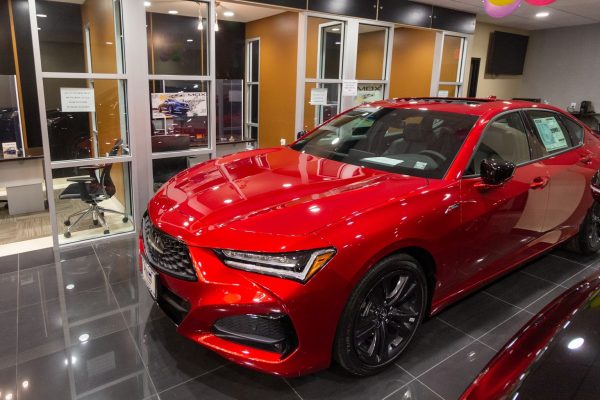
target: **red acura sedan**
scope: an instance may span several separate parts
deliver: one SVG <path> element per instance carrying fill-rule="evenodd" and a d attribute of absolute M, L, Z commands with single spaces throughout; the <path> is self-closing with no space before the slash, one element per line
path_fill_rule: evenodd
<path fill-rule="evenodd" d="M 285 376 L 297 376 L 328 367 L 333 359 L 352 374 L 369 376 L 397 360 L 415 336 L 423 319 L 530 259 L 565 242 L 585 254 L 600 250 L 600 206 L 594 206 L 589 187 L 594 172 L 600 167 L 600 141 L 589 129 L 559 109 L 544 105 L 518 101 L 416 98 L 383 101 L 357 107 L 329 120 L 288 147 L 269 148 L 231 155 L 192 167 L 168 181 L 150 201 L 143 223 L 140 248 L 142 274 L 153 297 L 176 324 L 179 333 L 235 362 L 262 371 Z"/>

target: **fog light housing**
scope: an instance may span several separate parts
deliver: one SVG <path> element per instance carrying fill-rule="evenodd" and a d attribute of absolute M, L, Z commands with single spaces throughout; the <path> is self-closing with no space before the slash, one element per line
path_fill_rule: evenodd
<path fill-rule="evenodd" d="M 292 322 L 286 314 L 247 314 L 230 316 L 219 319 L 213 326 L 213 332 L 217 337 L 234 342 L 252 347 L 277 353 L 282 355 L 282 357 L 290 353 L 297 347 L 298 341 Z"/>

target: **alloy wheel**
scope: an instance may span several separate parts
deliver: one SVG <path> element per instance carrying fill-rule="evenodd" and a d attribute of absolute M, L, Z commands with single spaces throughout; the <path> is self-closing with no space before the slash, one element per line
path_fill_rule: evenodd
<path fill-rule="evenodd" d="M 411 272 L 403 270 L 398 270 L 385 275 L 375 283 L 361 304 L 360 311 L 355 319 L 354 328 L 354 346 L 357 354 L 363 363 L 375 366 L 383 364 L 397 356 L 406 346 L 412 337 L 421 319 L 421 312 L 424 299 L 424 291 L 419 279 Z"/>

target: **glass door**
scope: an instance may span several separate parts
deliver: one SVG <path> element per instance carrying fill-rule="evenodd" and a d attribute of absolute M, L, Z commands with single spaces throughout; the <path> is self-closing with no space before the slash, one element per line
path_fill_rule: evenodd
<path fill-rule="evenodd" d="M 121 4 L 119 0 L 101 0 L 93 2 L 75 3 L 36 0 L 30 3 L 36 67 L 47 183 L 47 195 L 54 235 L 58 238 L 58 243 L 63 245 L 135 231 L 132 195 L 132 162 L 134 154 L 129 144 L 130 135 L 127 90 L 129 77 L 125 69 L 122 41 Z"/>

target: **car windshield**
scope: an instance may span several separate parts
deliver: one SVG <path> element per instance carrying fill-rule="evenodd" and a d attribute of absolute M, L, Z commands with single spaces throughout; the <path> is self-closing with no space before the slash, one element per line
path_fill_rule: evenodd
<path fill-rule="evenodd" d="M 334 119 L 292 145 L 293 149 L 309 154 L 350 164 L 407 175 L 439 179 L 444 176 L 469 133 L 477 120 L 477 116 L 419 109 L 411 109 L 376 107 L 364 107 L 352 110 Z"/>

